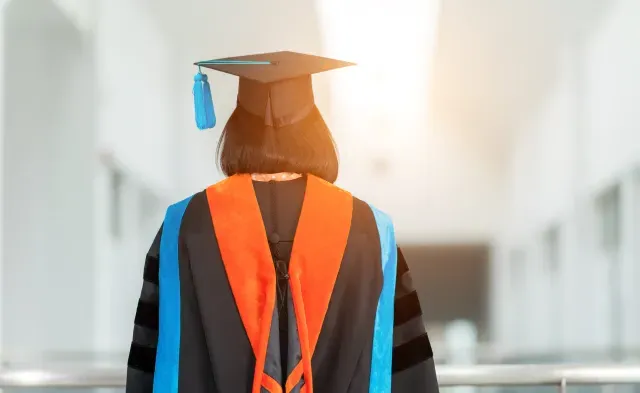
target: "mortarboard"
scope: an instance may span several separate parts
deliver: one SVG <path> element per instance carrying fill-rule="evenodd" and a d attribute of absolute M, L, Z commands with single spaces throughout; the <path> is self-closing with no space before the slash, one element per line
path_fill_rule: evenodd
<path fill-rule="evenodd" d="M 195 83 L 193 91 L 194 97 L 196 121 L 198 128 L 202 130 L 215 127 L 216 121 L 210 88 L 207 77 L 200 69 L 208 68 L 240 77 L 236 109 L 263 120 L 263 125 L 277 128 L 293 124 L 305 118 L 315 107 L 312 85 L 312 75 L 318 73 L 334 69 L 350 66 L 355 64 L 333 59 L 287 51 L 276 52 L 195 62 L 199 69 L 194 79 Z"/>

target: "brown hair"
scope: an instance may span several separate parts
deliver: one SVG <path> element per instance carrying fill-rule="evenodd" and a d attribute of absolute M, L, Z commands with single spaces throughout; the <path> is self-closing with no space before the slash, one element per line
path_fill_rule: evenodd
<path fill-rule="evenodd" d="M 217 153 L 218 162 L 221 170 L 227 177 L 236 174 L 289 172 L 314 175 L 332 183 L 336 180 L 338 173 L 338 154 L 332 135 L 318 109 L 314 106 L 312 112 L 304 119 L 292 125 L 276 128 L 265 126 L 262 119 L 252 116 L 237 108 L 230 117 L 222 133 L 218 144 Z"/>

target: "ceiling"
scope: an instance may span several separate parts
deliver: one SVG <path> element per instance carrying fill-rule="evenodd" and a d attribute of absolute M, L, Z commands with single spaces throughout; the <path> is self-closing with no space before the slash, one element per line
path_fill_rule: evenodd
<path fill-rule="evenodd" d="M 431 115 L 435 127 L 444 132 L 453 132 L 479 146 L 483 146 L 499 156 L 507 152 L 510 137 L 535 114 L 553 87 L 557 77 L 559 54 L 567 44 L 586 37 L 594 30 L 611 4 L 611 0 L 487 0 L 480 2 L 473 0 L 444 0 L 441 7 L 435 63 L 433 67 L 431 94 Z"/>

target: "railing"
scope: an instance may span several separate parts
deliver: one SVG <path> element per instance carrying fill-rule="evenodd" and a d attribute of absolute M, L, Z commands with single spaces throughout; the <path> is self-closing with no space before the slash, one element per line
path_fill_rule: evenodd
<path fill-rule="evenodd" d="M 640 384 L 640 365 L 634 366 L 610 365 L 598 366 L 542 365 L 483 365 L 479 366 L 438 366 L 437 370 L 440 387 L 463 386 L 558 386 L 561 393 L 565 393 L 567 385 L 602 385 L 625 384 Z M 44 388 L 123 388 L 125 381 L 125 373 L 120 369 L 103 369 L 64 371 L 34 370 L 13 370 L 5 369 L 0 371 L 0 388 L 15 388 L 19 387 Z"/>
<path fill-rule="evenodd" d="M 640 366 L 628 366 L 616 365 L 594 366 L 548 365 L 501 365 L 493 366 L 483 365 L 463 367 L 459 366 L 439 367 L 437 371 L 440 386 L 558 386 L 560 393 L 566 393 L 566 385 L 604 385 L 627 384 L 640 384 Z"/>

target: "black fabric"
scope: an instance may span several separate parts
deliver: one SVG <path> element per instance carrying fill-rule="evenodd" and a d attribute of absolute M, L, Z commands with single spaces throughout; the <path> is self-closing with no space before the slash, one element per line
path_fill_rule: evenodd
<path fill-rule="evenodd" d="M 354 65 L 354 63 L 350 63 L 334 59 L 307 54 L 288 51 L 280 51 L 276 52 L 264 53 L 233 57 L 229 57 L 215 60 L 251 61 L 268 62 L 272 64 L 212 64 L 212 62 L 204 61 L 195 63 L 195 65 L 215 70 L 237 76 L 243 79 L 249 80 L 263 84 L 273 84 L 278 82 L 282 82 L 304 76 L 308 76 L 326 71 Z"/>
<path fill-rule="evenodd" d="M 128 360 L 126 388 L 126 393 L 151 393 L 153 389 L 153 376 L 155 368 L 156 352 L 158 337 L 159 298 L 157 289 L 159 272 L 159 250 L 162 231 L 162 226 L 156 235 L 146 256 L 143 273 L 143 284 L 134 320 L 134 330 Z"/>
<path fill-rule="evenodd" d="M 276 306 L 278 313 L 280 368 L 280 374 L 276 377 L 272 375 L 276 381 L 285 381 L 301 357 L 299 343 L 290 343 L 295 346 L 289 349 L 289 331 L 296 328 L 295 314 L 288 312 L 293 309 L 289 306 L 290 299 L 288 272 L 293 242 L 301 211 L 306 183 L 306 176 L 291 181 L 281 182 L 253 182 L 254 188 L 266 231 L 277 277 L 277 289 Z"/>
<path fill-rule="evenodd" d="M 396 326 L 401 325 L 422 314 L 419 299 L 416 291 L 412 291 L 412 292 L 402 297 L 395 300 L 394 319 L 394 325 Z"/>
<path fill-rule="evenodd" d="M 422 316 L 422 311 L 417 293 L 413 287 L 407 287 L 407 285 L 413 285 L 410 275 L 408 265 L 400 248 L 398 248 L 397 255 L 396 298 L 395 296 L 394 315 L 394 325 L 397 326 L 401 325 L 417 317 Z M 399 293 L 405 294 L 402 296 L 398 296 Z"/>
<path fill-rule="evenodd" d="M 400 248 L 399 247 L 397 253 L 398 259 L 394 319 L 394 345 L 392 359 L 392 393 L 438 393 L 439 389 L 433 359 L 433 352 L 424 323 L 421 307 L 416 293 L 408 266 Z"/>
<path fill-rule="evenodd" d="M 302 388 L 304 385 L 304 378 L 301 378 L 299 382 L 293 387 L 290 393 L 300 393 Z"/>
<path fill-rule="evenodd" d="M 237 107 L 231 118 L 241 117 L 246 118 L 256 117 L 257 129 L 268 127 L 280 128 L 297 124 L 309 117 L 313 117 L 312 112 L 318 112 L 315 102 L 312 84 L 312 74 L 353 65 L 354 64 L 337 60 L 287 51 L 283 51 L 223 59 L 219 60 L 244 60 L 269 62 L 272 64 L 234 64 L 213 64 L 205 62 L 195 64 L 204 67 L 239 76 L 239 83 L 237 101 Z"/>
<path fill-rule="evenodd" d="M 134 321 L 136 325 L 140 326 L 157 331 L 158 327 L 159 319 L 158 311 L 159 312 L 157 300 L 155 303 L 139 301 L 136 312 Z"/>
<path fill-rule="evenodd" d="M 159 256 L 160 238 L 162 231 L 161 229 L 157 235 L 154 241 L 154 245 L 147 256 L 145 262 L 143 276 L 144 281 L 150 283 L 157 285 L 159 281 Z"/>
<path fill-rule="evenodd" d="M 297 321 L 294 309 L 293 299 L 290 290 L 287 297 L 287 306 L 290 311 L 288 313 L 288 320 L 286 336 L 288 340 L 286 347 L 281 347 L 281 351 L 285 351 L 285 359 L 282 364 L 285 364 L 286 376 L 290 376 L 293 370 L 302 359 L 302 353 L 297 326 Z M 284 380 L 286 383 L 286 378 Z"/>
<path fill-rule="evenodd" d="M 354 198 L 352 220 L 346 248 L 319 339 L 317 348 L 312 361 L 314 392 L 321 393 L 337 392 L 364 393 L 369 391 L 369 381 L 375 316 L 378 299 L 382 289 L 382 277 L 380 247 L 380 240 L 374 216 L 369 206 L 361 200 Z"/>
<path fill-rule="evenodd" d="M 409 268 L 401 248 L 399 246 L 397 249 L 397 274 L 396 279 L 398 280 L 408 272 L 409 272 Z"/>
<path fill-rule="evenodd" d="M 371 266 L 381 266 L 379 236 L 374 216 L 369 206 L 361 200 L 354 198 L 352 222 L 346 249 L 312 362 L 315 392 L 368 392 L 374 322 L 378 299 L 382 286 L 382 269 L 371 269 Z M 285 261 L 288 268 L 295 233 L 304 197 L 306 177 L 286 182 L 253 182 L 268 238 L 280 240 L 271 245 L 274 261 Z M 299 348 L 288 348 L 285 341 L 294 325 L 286 316 L 291 313 L 291 308 L 279 303 L 281 338 L 280 344 L 282 360 L 288 375 L 300 358 Z M 279 302 L 286 298 L 287 280 L 278 280 L 285 285 L 279 288 Z"/>
<path fill-rule="evenodd" d="M 179 393 L 250 393 L 254 376 L 255 358 L 236 305 L 220 254 L 205 192 L 194 194 L 185 213 L 181 227 L 179 250 L 181 301 L 181 331 L 179 377 Z M 379 236 L 373 212 L 365 202 L 354 197 L 352 222 L 344 255 L 316 349 L 311 360 L 315 393 L 369 393 L 369 386 L 374 320 L 382 285 Z M 416 303 L 407 265 L 399 251 L 396 299 L 396 322 L 394 337 L 398 337 L 393 350 L 393 393 L 438 393 L 430 343 L 421 321 L 420 304 Z M 158 254 L 160 231 L 145 261 L 144 283 L 137 314 L 127 376 L 127 393 L 152 393 L 157 339 L 158 291 Z M 254 188 L 267 233 L 274 242 L 272 249 L 275 261 L 289 262 L 293 238 L 302 206 L 306 184 L 305 177 L 297 180 L 272 184 L 255 182 Z M 278 337 L 289 337 L 288 332 L 295 324 L 291 322 L 291 304 L 285 300 L 284 304 L 278 304 Z M 281 368 L 290 371 L 299 359 L 299 351 L 292 343 L 280 343 L 279 347 L 285 358 Z M 285 299 L 291 298 L 285 288 Z"/>
<path fill-rule="evenodd" d="M 250 393 L 252 385 L 255 365 L 255 358 L 236 305 L 220 254 L 205 192 L 201 192 L 193 196 L 183 220 L 181 233 L 187 249 L 191 271 L 191 281 L 181 282 L 181 286 L 191 284 L 197 298 L 200 322 L 195 319 L 183 320 L 183 323 L 201 323 L 204 334 L 204 342 L 201 346 L 195 345 L 199 339 L 192 345 L 186 344 L 189 340 L 183 335 L 181 343 L 189 346 L 181 348 L 181 367 L 185 358 L 192 357 L 200 359 L 207 356 L 210 362 L 210 373 L 216 385 L 207 393 Z M 180 368 L 180 393 L 190 393 L 184 384 L 188 383 L 197 384 L 200 378 L 194 377 L 188 382 L 182 376 L 184 369 Z M 197 331 L 197 327 L 186 327 L 190 330 Z"/>
<path fill-rule="evenodd" d="M 433 355 L 429 339 L 426 332 L 420 335 L 400 346 L 393 348 L 393 372 L 395 373 L 411 367 L 418 363 L 431 359 Z"/>
<path fill-rule="evenodd" d="M 157 301 L 159 294 L 159 288 L 157 284 L 152 283 L 148 281 L 144 281 L 140 297 L 140 302 L 153 303 Z"/>
<path fill-rule="evenodd" d="M 131 344 L 129 359 L 128 363 L 129 367 L 142 371 L 146 373 L 153 373 L 155 368 L 156 352 L 156 348 L 147 346 L 141 345 L 135 342 Z"/>
<path fill-rule="evenodd" d="M 279 322 L 278 308 L 276 305 L 273 309 L 271 324 L 264 367 L 263 366 L 263 371 L 275 381 L 282 385 L 284 382 L 286 377 L 282 370 L 284 364 L 281 359 L 280 352 L 280 345 Z"/>
<path fill-rule="evenodd" d="M 436 375 L 435 366 L 433 358 L 431 358 L 423 362 L 418 363 L 410 368 L 404 370 L 393 374 L 391 393 L 439 393 L 439 387 Z"/>
<path fill-rule="evenodd" d="M 158 341 L 158 330 L 149 329 L 141 326 L 135 325 L 134 328 L 134 335 L 135 343 L 145 347 L 156 348 Z"/>
<path fill-rule="evenodd" d="M 192 233 L 191 228 L 199 223 L 202 215 L 207 215 L 209 210 L 205 197 L 202 192 L 195 195 L 191 200 L 185 211 L 180 229 L 178 254 L 179 258 L 180 289 L 181 305 L 180 312 L 181 326 L 178 388 L 178 392 L 199 393 L 208 393 L 217 392 L 216 381 L 211 371 L 212 365 L 210 357 L 207 351 L 207 341 L 201 316 L 202 310 L 196 291 L 194 283 L 194 273 L 192 269 L 192 256 L 185 240 L 190 238 Z M 206 297 L 203 306 L 208 307 L 209 303 Z M 199 260 L 200 255 L 195 255 Z"/>
<path fill-rule="evenodd" d="M 153 382 L 154 376 L 153 372 L 146 372 L 135 368 L 129 367 L 127 372 L 126 381 L 126 392 L 147 393 L 152 393 L 153 387 Z"/>

